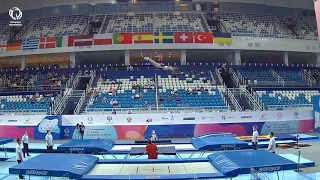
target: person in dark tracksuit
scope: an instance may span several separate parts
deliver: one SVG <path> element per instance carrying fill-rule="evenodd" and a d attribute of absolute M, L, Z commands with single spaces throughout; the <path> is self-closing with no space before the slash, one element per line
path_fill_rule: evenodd
<path fill-rule="evenodd" d="M 80 131 L 80 139 L 83 139 L 84 135 L 85 127 L 83 124 L 83 123 L 82 121 L 79 127 L 80 129 L 79 133 Z"/>

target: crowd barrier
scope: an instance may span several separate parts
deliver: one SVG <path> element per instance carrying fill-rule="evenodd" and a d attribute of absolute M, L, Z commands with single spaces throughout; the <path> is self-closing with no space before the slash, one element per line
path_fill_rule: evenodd
<path fill-rule="evenodd" d="M 206 133 L 215 132 L 229 132 L 241 136 L 247 136 L 252 134 L 252 125 L 258 125 L 260 134 L 267 134 L 272 131 L 278 134 L 310 132 L 315 129 L 315 123 L 312 110 L 298 110 L 300 111 L 289 110 L 285 111 L 226 112 L 204 113 L 179 113 L 139 114 L 97 115 L 74 115 L 52 116 L 35 115 L 31 116 L 0 116 L 0 137 L 13 138 L 21 137 L 26 130 L 29 134 L 29 137 L 33 139 L 44 139 L 47 130 L 51 130 L 54 139 L 67 139 L 78 138 L 75 129 L 76 124 L 83 122 L 86 127 L 85 130 L 84 138 L 89 139 L 139 139 L 148 137 L 154 129 L 161 138 L 187 138 L 201 135 Z"/>

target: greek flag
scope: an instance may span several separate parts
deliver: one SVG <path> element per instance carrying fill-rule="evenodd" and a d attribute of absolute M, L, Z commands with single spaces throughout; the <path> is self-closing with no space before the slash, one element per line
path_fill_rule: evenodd
<path fill-rule="evenodd" d="M 39 49 L 39 38 L 35 38 L 33 39 L 24 39 L 22 43 L 22 50 L 28 50 Z"/>

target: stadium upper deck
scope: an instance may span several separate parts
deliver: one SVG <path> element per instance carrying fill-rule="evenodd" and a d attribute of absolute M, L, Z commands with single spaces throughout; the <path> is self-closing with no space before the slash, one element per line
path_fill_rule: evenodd
<path fill-rule="evenodd" d="M 102 34 L 112 32 L 209 32 L 213 31 L 230 32 L 234 36 L 284 38 L 290 38 L 295 39 L 299 38 L 312 40 L 317 39 L 317 30 L 315 21 L 315 17 L 298 17 L 294 20 L 289 21 L 295 26 L 292 28 L 287 26 L 288 20 L 280 21 L 280 19 L 272 15 L 245 14 L 241 13 L 222 13 L 214 15 L 205 15 L 200 12 L 160 12 L 158 13 L 128 13 L 116 14 L 94 15 L 78 15 L 40 18 L 31 20 L 22 31 L 17 34 L 14 39 L 19 39 L 40 37 L 72 35 L 81 35 L 89 33 L 89 23 L 93 20 L 101 21 L 101 25 L 96 32 Z M 1 34 L 0 39 L 6 41 L 10 39 L 8 22 L 4 22 L 0 24 L 0 30 Z M 207 20 L 212 20 L 213 17 L 217 23 L 214 28 L 208 24 Z"/>

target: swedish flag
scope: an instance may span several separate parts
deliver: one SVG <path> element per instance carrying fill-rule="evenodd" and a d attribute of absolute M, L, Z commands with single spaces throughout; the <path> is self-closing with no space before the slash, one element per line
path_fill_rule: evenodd
<path fill-rule="evenodd" d="M 173 32 L 155 32 L 154 35 L 154 43 L 173 43 L 174 41 L 174 36 Z"/>

